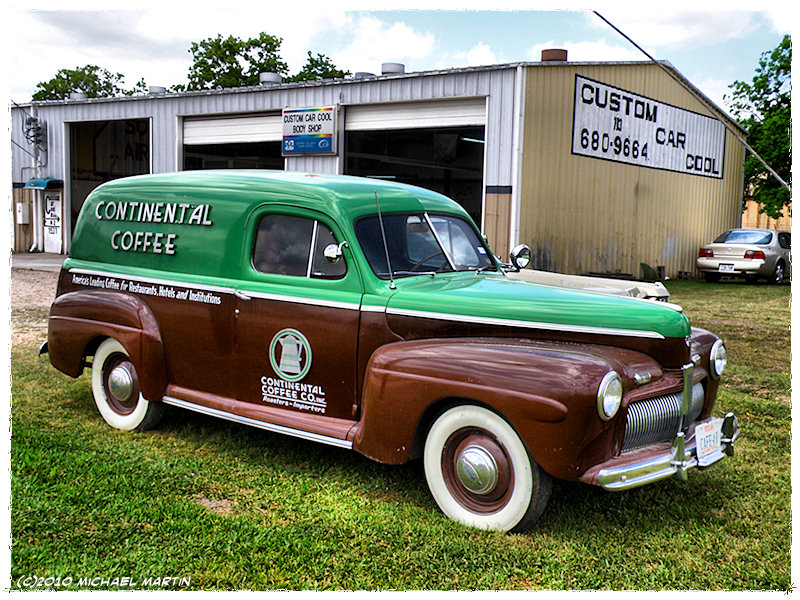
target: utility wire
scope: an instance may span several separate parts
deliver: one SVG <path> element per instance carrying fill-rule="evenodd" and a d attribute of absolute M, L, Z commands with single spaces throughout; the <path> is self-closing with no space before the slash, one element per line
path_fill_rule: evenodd
<path fill-rule="evenodd" d="M 24 152 L 35 158 L 37 158 L 35 154 L 32 153 L 18 143 L 13 140 L 11 140 L 12 144 L 13 144 L 19 148 Z"/>
<path fill-rule="evenodd" d="M 715 116 L 718 114 L 717 109 L 706 99 L 689 86 L 663 64 L 653 57 L 627 35 L 598 12 L 593 10 L 591 11 L 623 37 L 646 56 L 680 85 L 685 89 L 707 109 Z M 728 131 L 761 163 L 777 180 L 791 195 L 791 188 L 760 156 L 724 119 L 719 119 Z"/>

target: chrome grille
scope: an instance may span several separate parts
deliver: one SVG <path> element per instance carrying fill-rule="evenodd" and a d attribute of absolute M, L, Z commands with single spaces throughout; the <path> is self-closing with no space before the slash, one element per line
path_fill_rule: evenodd
<path fill-rule="evenodd" d="M 672 440 L 679 430 L 681 419 L 682 393 L 675 393 L 659 397 L 646 399 L 631 403 L 628 407 L 623 451 L 658 442 Z M 704 390 L 701 383 L 695 383 L 692 389 L 692 400 L 688 416 L 687 423 L 693 422 L 702 411 L 704 403 Z"/>

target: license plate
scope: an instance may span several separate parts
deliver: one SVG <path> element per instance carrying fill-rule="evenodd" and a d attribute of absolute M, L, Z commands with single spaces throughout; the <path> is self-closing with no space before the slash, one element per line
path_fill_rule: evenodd
<path fill-rule="evenodd" d="M 734 270 L 734 265 L 732 264 L 720 264 L 719 267 L 719 271 L 722 272 L 733 272 Z"/>
<path fill-rule="evenodd" d="M 695 434 L 697 458 L 699 466 L 706 466 L 716 461 L 711 460 L 712 455 L 719 453 L 721 449 L 721 431 L 723 419 L 717 418 L 697 426 L 695 430 Z"/>

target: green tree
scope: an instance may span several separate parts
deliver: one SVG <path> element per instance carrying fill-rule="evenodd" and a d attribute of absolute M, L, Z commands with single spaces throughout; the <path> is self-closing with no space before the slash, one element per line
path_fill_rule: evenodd
<path fill-rule="evenodd" d="M 308 50 L 306 63 L 303 67 L 297 74 L 287 78 L 287 81 L 301 81 L 340 78 L 350 75 L 350 71 L 345 71 L 337 68 L 328 56 L 319 53 L 315 56 Z"/>
<path fill-rule="evenodd" d="M 192 55 L 192 63 L 188 76 L 189 82 L 187 86 L 174 86 L 173 89 L 180 90 L 184 89 L 195 90 L 256 85 L 259 83 L 259 72 L 275 72 L 285 76 L 288 70 L 286 63 L 280 58 L 279 52 L 282 39 L 262 32 L 258 37 L 243 40 L 233 36 L 211 38 L 192 43 L 189 51 Z"/>
<path fill-rule="evenodd" d="M 783 180 L 791 185 L 791 142 L 790 138 L 791 116 L 791 37 L 786 34 L 776 48 L 762 54 L 751 83 L 736 81 L 729 87 L 733 90 L 732 97 L 725 97 L 733 114 L 747 130 L 747 142 Z M 745 194 L 752 192 L 752 198 L 762 206 L 761 211 L 774 218 L 779 217 L 783 208 L 791 202 L 791 193 L 753 155 L 746 157 L 744 166 Z"/>
<path fill-rule="evenodd" d="M 128 95 L 146 92 L 145 81 L 141 80 L 134 85 L 133 89 L 127 90 L 121 86 L 125 76 L 119 73 L 112 73 L 95 65 L 88 65 L 72 69 L 60 69 L 50 81 L 37 83 L 35 92 L 32 97 L 33 100 L 52 100 L 67 99 L 72 92 L 84 92 L 89 98 Z"/>

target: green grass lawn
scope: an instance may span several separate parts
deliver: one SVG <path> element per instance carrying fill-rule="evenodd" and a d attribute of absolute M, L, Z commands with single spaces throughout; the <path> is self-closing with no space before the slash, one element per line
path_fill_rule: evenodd
<path fill-rule="evenodd" d="M 688 483 L 670 480 L 627 492 L 609 493 L 587 485 L 555 482 L 549 506 L 534 530 L 517 536 L 469 529 L 444 518 L 430 497 L 419 462 L 395 468 L 374 463 L 357 454 L 175 410 L 157 431 L 135 434 L 113 430 L 103 422 L 93 404 L 88 373 L 75 381 L 53 369 L 46 358 L 37 358 L 38 340 L 19 341 L 12 346 L 11 531 L 11 587 L 32 585 L 33 577 L 70 578 L 70 589 L 142 587 L 145 578 L 178 577 L 167 589 L 619 589 L 784 590 L 790 587 L 790 286 L 668 282 L 673 301 L 683 306 L 695 325 L 714 331 L 727 341 L 729 360 L 715 414 L 735 411 L 743 428 L 735 456 L 704 472 L 691 471 Z"/>

